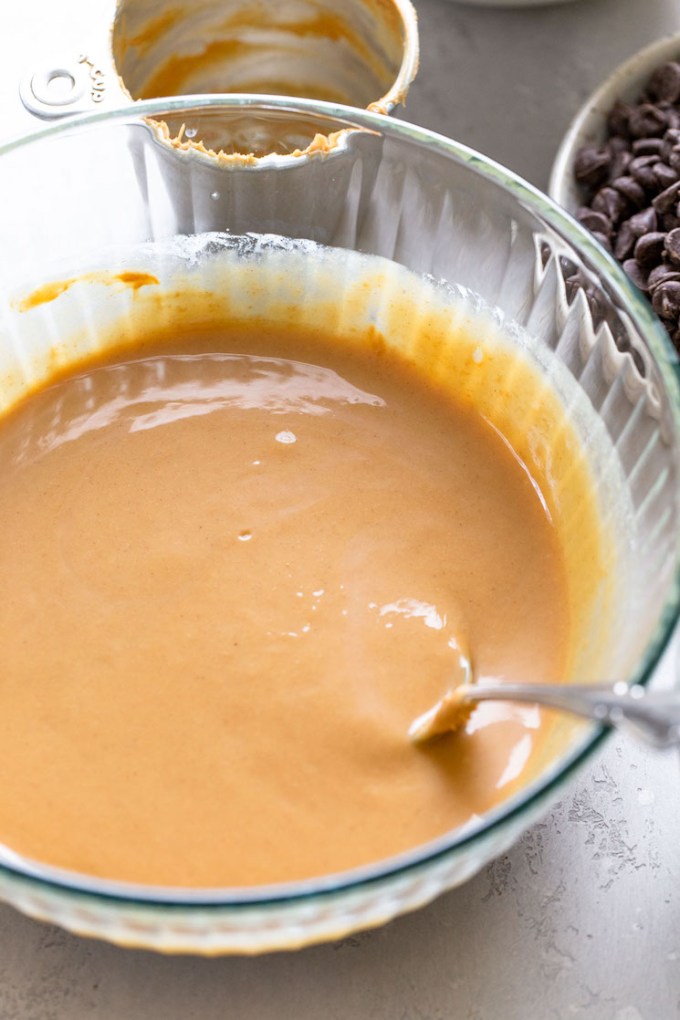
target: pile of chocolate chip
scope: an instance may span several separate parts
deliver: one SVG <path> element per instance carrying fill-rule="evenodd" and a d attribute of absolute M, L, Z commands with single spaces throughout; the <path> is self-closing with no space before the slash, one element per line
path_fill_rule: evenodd
<path fill-rule="evenodd" d="M 680 350 L 680 62 L 667 62 L 654 72 L 636 104 L 617 102 L 607 117 L 608 140 L 601 146 L 585 145 L 576 154 L 574 172 L 587 201 L 577 212 L 577 217 L 620 262 L 630 279 L 649 296 L 653 307 L 664 323 L 676 347 Z"/>

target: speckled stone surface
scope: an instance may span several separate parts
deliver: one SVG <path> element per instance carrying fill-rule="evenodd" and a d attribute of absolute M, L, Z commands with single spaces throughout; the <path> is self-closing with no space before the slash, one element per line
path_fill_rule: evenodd
<path fill-rule="evenodd" d="M 81 940 L 24 918 L 0 906 L 0 1020 L 338 1020 L 673 1020 L 680 1017 L 680 771 L 677 754 L 654 754 L 625 739 L 613 739 L 580 776 L 552 812 L 511 851 L 462 888 L 443 897 L 429 907 L 377 931 L 299 953 L 251 959 L 166 958 Z M 680 29 L 680 4 L 675 0 L 582 0 L 556 7 L 493 10 L 436 0 L 416 0 L 421 20 L 422 67 L 402 116 L 479 148 L 544 188 L 557 144 L 575 108 L 616 63 L 654 38 Z M 83 46 L 97 20 L 97 0 L 1 0 L 0 11 L 0 135 L 6 137 L 19 123 L 16 83 L 41 53 L 49 57 L 56 45 Z M 672 684 L 678 657 L 672 649 L 657 680 Z"/>

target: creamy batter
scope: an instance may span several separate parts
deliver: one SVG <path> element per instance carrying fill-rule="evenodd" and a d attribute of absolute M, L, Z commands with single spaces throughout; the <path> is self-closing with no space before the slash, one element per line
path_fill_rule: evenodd
<path fill-rule="evenodd" d="M 141 337 L 135 347 L 77 367 L 27 398 L 0 421 L 0 571 L 4 580 L 0 628 L 0 842 L 30 858 L 104 878 L 177 886 L 249 885 L 307 878 L 379 861 L 468 822 L 528 781 L 547 726 L 539 709 L 498 704 L 478 706 L 462 732 L 416 748 L 407 737 L 409 723 L 447 690 L 462 651 L 471 654 L 477 674 L 530 682 L 562 680 L 572 635 L 563 552 L 540 487 L 498 432 L 448 388 L 371 340 L 346 345 L 289 325 L 223 322 L 170 328 Z"/>

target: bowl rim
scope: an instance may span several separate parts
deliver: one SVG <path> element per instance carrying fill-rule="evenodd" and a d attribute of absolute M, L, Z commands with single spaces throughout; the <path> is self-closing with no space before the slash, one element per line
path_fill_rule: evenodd
<path fill-rule="evenodd" d="M 665 330 L 640 292 L 632 284 L 616 262 L 572 216 L 547 195 L 502 165 L 462 144 L 430 130 L 376 113 L 322 101 L 252 94 L 217 94 L 155 99 L 67 119 L 0 145 L 0 158 L 52 139 L 112 124 L 147 124 L 152 120 L 192 110 L 198 113 L 216 109 L 274 111 L 281 113 L 304 113 L 333 121 L 336 130 L 359 130 L 434 149 L 511 192 L 518 201 L 540 215 L 559 234 L 575 246 L 607 283 L 649 345 L 656 364 L 669 391 L 675 432 L 680 436 L 680 359 Z M 299 903 L 336 894 L 355 893 L 387 881 L 395 881 L 452 856 L 499 831 L 563 786 L 603 742 L 608 731 L 593 723 L 572 749 L 540 777 L 474 824 L 458 828 L 403 853 L 360 867 L 320 877 L 265 886 L 207 889 L 156 887 L 100 879 L 31 861 L 3 847 L 0 859 L 0 877 L 23 881 L 60 893 L 123 904 L 159 908 L 240 908 Z M 629 680 L 644 685 L 650 680 L 672 636 L 680 614 L 680 533 L 676 540 L 676 569 L 656 629 L 644 652 L 638 673 Z M 680 501 L 680 477 L 676 489 Z"/>
<path fill-rule="evenodd" d="M 680 58 L 680 31 L 659 38 L 635 52 L 613 69 L 588 97 L 571 119 L 558 147 L 550 172 L 547 192 L 558 204 L 573 212 L 575 207 L 571 199 L 575 183 L 572 178 L 572 168 L 577 149 L 589 141 L 599 142 L 603 139 L 606 115 L 617 98 L 633 99 L 655 68 L 673 56 Z"/>

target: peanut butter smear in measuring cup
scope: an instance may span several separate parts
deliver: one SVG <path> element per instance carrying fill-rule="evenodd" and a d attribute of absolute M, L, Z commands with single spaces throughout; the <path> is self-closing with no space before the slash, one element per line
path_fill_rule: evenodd
<path fill-rule="evenodd" d="M 180 0 L 159 12 L 158 0 L 119 0 L 111 35 L 111 50 L 122 93 L 133 100 L 202 94 L 251 94 L 289 96 L 339 103 L 386 115 L 404 102 L 419 65 L 417 14 L 410 0 L 306 0 L 257 0 Z M 320 137 L 330 150 L 347 131 L 324 134 L 323 119 L 288 115 L 284 122 L 275 116 L 250 114 L 244 106 L 240 117 L 199 108 L 155 122 L 158 139 L 196 157 L 202 165 L 235 161 L 251 165 L 255 160 L 273 156 L 299 156 L 317 152 Z"/>
<path fill-rule="evenodd" d="M 403 101 L 418 67 L 418 37 L 416 12 L 409 0 L 344 0 L 343 5 L 325 0 L 261 0 L 256 4 L 242 0 L 183 0 L 160 12 L 157 0 L 119 0 L 112 32 L 112 54 L 122 85 L 133 99 L 208 93 L 251 93 L 285 95 L 326 100 L 387 113 Z"/>
<path fill-rule="evenodd" d="M 566 679 L 577 627 L 572 607 L 573 563 L 549 486 L 453 382 L 474 370 L 478 338 L 461 331 L 446 380 L 421 361 L 400 356 L 372 327 L 346 338 L 330 320 L 314 329 L 274 319 L 237 320 L 209 314 L 204 306 L 154 327 L 150 322 L 118 346 L 61 370 L 5 413 L 0 423 L 0 568 L 5 584 L 0 626 L 0 843 L 24 857 L 93 876 L 153 885 L 194 887 L 249 886 L 310 878 L 380 861 L 475 820 L 531 779 L 552 732 L 549 717 L 538 709 L 501 704 L 477 706 L 461 732 L 417 748 L 406 736 L 410 721 L 445 693 L 465 647 L 480 674 L 526 682 Z M 591 513 L 584 526 L 599 528 L 587 472 L 573 469 L 570 484 Z M 531 397 L 537 374 L 528 367 L 513 378 L 519 403 Z M 579 569 L 597 572 L 595 555 Z"/>

